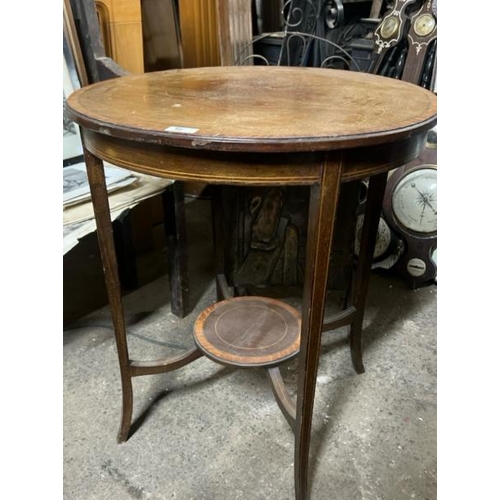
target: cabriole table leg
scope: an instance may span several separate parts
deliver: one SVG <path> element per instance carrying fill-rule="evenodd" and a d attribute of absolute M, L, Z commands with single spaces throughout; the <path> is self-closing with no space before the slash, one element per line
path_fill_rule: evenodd
<path fill-rule="evenodd" d="M 365 213 L 360 245 L 360 252 L 358 262 L 358 267 L 355 273 L 355 281 L 353 285 L 352 304 L 356 308 L 356 313 L 354 319 L 351 325 L 349 337 L 351 356 L 355 371 L 360 374 L 365 371 L 362 358 L 362 332 L 364 312 L 375 245 L 387 178 L 387 173 L 383 173 L 370 178 L 365 209 Z"/>
<path fill-rule="evenodd" d="M 101 159 L 95 156 L 84 147 L 84 155 L 94 211 L 103 270 L 114 329 L 120 369 L 122 389 L 122 416 L 117 441 L 120 443 L 127 440 L 130 431 L 133 405 L 133 391 L 129 356 L 126 335 L 126 330 L 121 297 L 121 291 L 113 235 L 103 163 Z"/>
<path fill-rule="evenodd" d="M 299 374 L 295 431 L 295 490 L 296 500 L 305 500 L 309 499 L 308 482 L 308 468 L 314 400 L 319 360 L 329 262 L 335 215 L 340 189 L 342 170 L 341 153 L 325 155 L 319 184 L 315 184 L 311 188 L 309 211 L 306 262 L 306 273 L 304 281 L 301 339 L 299 358 Z"/>

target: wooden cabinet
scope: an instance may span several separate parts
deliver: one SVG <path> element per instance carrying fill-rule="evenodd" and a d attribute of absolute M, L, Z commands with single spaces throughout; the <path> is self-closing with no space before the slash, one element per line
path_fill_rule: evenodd
<path fill-rule="evenodd" d="M 123 68 L 133 73 L 144 73 L 143 52 L 143 41 L 141 11 L 141 0 L 95 0 L 96 7 L 99 19 L 104 46 L 106 51 L 106 55 L 113 59 Z"/>

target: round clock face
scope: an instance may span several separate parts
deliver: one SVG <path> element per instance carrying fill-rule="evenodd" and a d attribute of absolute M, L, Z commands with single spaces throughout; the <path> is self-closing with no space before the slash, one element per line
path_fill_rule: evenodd
<path fill-rule="evenodd" d="M 383 255 L 388 249 L 390 245 L 391 241 L 391 231 L 388 225 L 384 219 L 380 218 L 379 221 L 378 231 L 376 241 L 373 258 L 376 259 Z M 359 215 L 357 219 L 356 233 L 355 244 L 355 251 L 356 255 L 359 255 L 361 237 L 362 227 L 363 227 L 364 215 Z"/>
<path fill-rule="evenodd" d="M 395 216 L 400 225 L 410 231 L 421 233 L 435 233 L 437 230 L 437 170 L 434 168 L 421 168 L 411 172 L 400 180 L 397 184 L 392 195 L 392 207 Z"/>
<path fill-rule="evenodd" d="M 380 32 L 382 38 L 386 39 L 394 35 L 397 31 L 400 23 L 398 18 L 394 16 L 390 16 L 383 21 Z"/>
<path fill-rule="evenodd" d="M 436 25 L 436 21 L 434 17 L 430 14 L 426 13 L 419 16 L 414 23 L 414 28 L 415 32 L 418 36 L 423 37 L 428 36 L 434 29 Z"/>

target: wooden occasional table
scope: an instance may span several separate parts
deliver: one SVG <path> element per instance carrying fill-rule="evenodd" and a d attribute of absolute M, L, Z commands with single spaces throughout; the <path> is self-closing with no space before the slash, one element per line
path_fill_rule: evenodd
<path fill-rule="evenodd" d="M 121 77 L 82 88 L 71 95 L 67 102 L 72 119 L 82 127 L 85 158 L 91 189 L 104 272 L 114 326 L 122 380 L 123 410 L 118 442 L 128 439 L 132 415 L 132 377 L 169 372 L 205 355 L 218 362 L 240 366 L 262 366 L 267 369 L 277 401 L 295 434 L 295 488 L 297 500 L 308 499 L 308 465 L 314 398 L 322 332 L 350 324 L 350 348 L 355 371 L 364 372 L 361 351 L 361 332 L 373 250 L 388 171 L 416 159 L 423 146 L 427 131 L 436 124 L 436 95 L 415 85 L 370 74 L 328 69 L 256 66 L 183 69 Z M 183 181 L 196 181 L 220 185 L 259 186 L 310 185 L 306 267 L 301 314 L 279 301 L 256 297 L 224 300 L 201 313 L 195 326 L 196 347 L 183 355 L 161 360 L 141 361 L 129 359 L 125 326 L 102 160 L 142 173 Z M 368 178 L 369 186 L 360 253 L 350 302 L 342 312 L 332 318 L 324 318 L 324 306 L 334 221 L 341 183 Z M 295 355 L 299 356 L 299 377 L 296 402 L 287 394 L 279 370 L 279 363 Z M 240 333 L 232 334 L 231 322 L 240 326 Z M 224 292 L 224 282 L 218 282 L 218 288 Z"/>

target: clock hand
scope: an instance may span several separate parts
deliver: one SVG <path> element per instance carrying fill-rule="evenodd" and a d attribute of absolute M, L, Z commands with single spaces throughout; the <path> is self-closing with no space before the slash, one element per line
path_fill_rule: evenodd
<path fill-rule="evenodd" d="M 415 183 L 413 181 L 411 184 L 411 188 L 412 186 L 422 198 L 423 200 L 425 197 L 417 188 Z"/>
<path fill-rule="evenodd" d="M 428 200 L 428 197 L 419 191 L 416 186 L 412 181 L 411 185 L 417 192 L 420 196 L 424 204 L 425 205 L 423 206 L 428 205 L 434 213 L 434 215 L 437 215 L 437 212 Z"/>
<path fill-rule="evenodd" d="M 420 216 L 420 225 L 422 225 L 422 221 L 424 216 L 426 205 L 425 203 L 424 203 L 422 212 Z"/>
<path fill-rule="evenodd" d="M 424 201 L 425 205 L 426 204 L 430 207 L 434 214 L 435 215 L 437 215 L 437 210 L 434 209 L 434 208 L 426 198 Z"/>
<path fill-rule="evenodd" d="M 428 199 L 428 196 L 424 195 L 422 195 L 422 200 L 424 204 L 424 206 L 427 205 L 429 206 L 432 211 L 433 211 L 434 215 L 437 215 L 437 210 L 433 207 Z"/>

